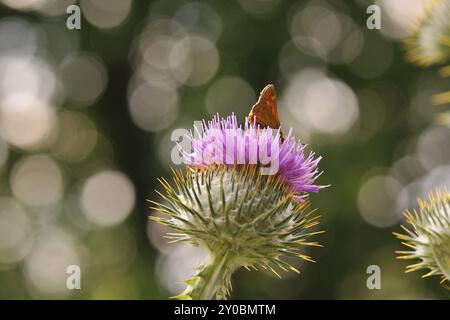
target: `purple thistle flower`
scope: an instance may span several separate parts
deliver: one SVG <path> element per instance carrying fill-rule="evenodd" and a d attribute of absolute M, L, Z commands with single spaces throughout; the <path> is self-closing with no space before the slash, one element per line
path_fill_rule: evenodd
<path fill-rule="evenodd" d="M 261 168 L 261 174 L 278 175 L 294 195 L 295 199 L 301 201 L 309 192 L 317 193 L 321 189 L 328 186 L 315 185 L 315 181 L 321 174 L 317 166 L 322 157 L 316 157 L 314 152 L 305 153 L 306 145 L 296 140 L 291 129 L 283 141 L 280 137 L 280 130 L 276 130 L 274 135 L 272 128 L 261 128 L 255 123 L 249 123 L 246 118 L 244 126 L 238 124 L 237 117 L 233 114 L 225 118 L 220 118 L 218 114 L 210 121 L 203 122 L 200 128 L 194 126 L 194 131 L 187 136 L 191 143 L 191 151 L 184 150 L 179 147 L 187 165 L 197 168 L 210 168 L 216 165 L 226 165 L 230 167 L 238 165 L 255 165 Z"/>
<path fill-rule="evenodd" d="M 187 288 L 177 298 L 182 299 L 226 299 L 231 293 L 231 275 L 239 268 L 270 270 L 279 277 L 277 270 L 300 272 L 284 258 L 296 258 L 313 262 L 312 258 L 303 251 L 305 246 L 322 246 L 317 242 L 308 239 L 323 232 L 310 230 L 319 224 L 319 216 L 313 215 L 314 210 L 309 211 L 309 202 L 305 197 L 311 192 L 317 192 L 325 186 L 316 185 L 315 181 L 319 175 L 318 164 L 321 159 L 312 152 L 305 153 L 306 145 L 299 142 L 292 136 L 292 129 L 283 140 L 280 129 L 274 133 L 271 128 L 262 128 L 255 122 L 239 125 L 234 114 L 223 119 L 216 115 L 208 124 L 204 121 L 188 134 L 189 150 L 178 147 L 187 165 L 185 171 L 174 170 L 173 186 L 164 179 L 160 180 L 165 192 L 160 194 L 162 201 L 150 201 L 153 209 L 163 213 L 165 217 L 153 216 L 152 219 L 175 230 L 166 236 L 174 242 L 185 241 L 195 246 L 206 248 L 210 256 L 209 262 L 199 267 L 195 275 L 187 281 Z"/>

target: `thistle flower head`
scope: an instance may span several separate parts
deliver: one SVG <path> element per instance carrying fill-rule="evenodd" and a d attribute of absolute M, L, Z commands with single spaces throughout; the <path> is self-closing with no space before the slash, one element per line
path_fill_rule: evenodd
<path fill-rule="evenodd" d="M 298 272 L 286 259 L 294 257 L 309 261 L 314 261 L 304 253 L 304 246 L 321 246 L 316 242 L 308 239 L 320 231 L 310 231 L 318 223 L 318 217 L 308 210 L 309 203 L 306 196 L 310 192 L 317 192 L 323 187 L 314 184 L 319 174 L 317 166 L 320 158 L 314 158 L 314 153 L 304 154 L 305 145 L 296 141 L 290 132 L 282 142 L 279 131 L 274 136 L 271 129 L 260 128 L 254 124 L 237 125 L 237 118 L 233 115 L 225 119 L 217 117 L 188 135 L 192 149 L 188 151 L 180 149 L 187 162 L 186 170 L 174 170 L 173 184 L 161 179 L 164 190 L 161 202 L 150 201 L 154 209 L 165 214 L 165 217 L 150 217 L 176 231 L 166 236 L 173 242 L 183 241 L 206 248 L 210 253 L 212 262 L 200 268 L 195 276 L 187 281 L 188 287 L 178 298 L 224 298 L 229 295 L 231 274 L 240 267 L 251 269 L 264 268 L 278 274 L 277 269 Z"/>
<path fill-rule="evenodd" d="M 441 276 L 442 282 L 450 281 L 450 193 L 445 189 L 430 194 L 427 201 L 418 199 L 419 208 L 412 211 L 414 212 L 406 211 L 404 214 L 409 227 L 401 226 L 405 233 L 394 233 L 395 236 L 402 241 L 402 243 L 410 249 L 409 251 L 398 251 L 399 259 L 408 259 L 421 260 L 406 267 L 406 272 L 410 272 L 427 268 L 428 272 L 421 277 L 436 275 Z"/>
<path fill-rule="evenodd" d="M 407 55 L 410 60 L 422 66 L 428 66 L 432 64 L 437 64 L 442 63 L 450 58 L 450 2 L 447 0 L 430 0 L 427 5 L 422 14 L 417 21 L 414 31 L 409 38 L 406 39 L 405 43 L 408 51 Z"/>
<path fill-rule="evenodd" d="M 234 114 L 222 120 L 217 114 L 209 123 L 203 122 L 201 128 L 195 127 L 188 138 L 191 142 L 192 152 L 182 151 L 186 161 L 191 167 L 202 168 L 209 167 L 213 165 L 226 165 L 230 167 L 238 165 L 256 165 L 266 171 L 260 171 L 264 174 L 279 176 L 289 190 L 293 192 L 297 200 L 301 199 L 308 193 L 312 192 L 316 193 L 325 186 L 316 185 L 315 181 L 321 174 L 318 169 L 318 164 L 322 157 L 315 158 L 315 154 L 311 152 L 305 155 L 306 145 L 297 141 L 290 130 L 286 138 L 281 140 L 279 129 L 274 136 L 272 128 L 261 128 L 254 123 L 245 122 L 244 126 L 239 125 L 236 117 Z"/>

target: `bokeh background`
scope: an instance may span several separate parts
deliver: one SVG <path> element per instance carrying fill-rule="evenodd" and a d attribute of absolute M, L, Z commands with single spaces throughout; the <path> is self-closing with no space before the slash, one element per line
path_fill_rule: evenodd
<path fill-rule="evenodd" d="M 377 299 L 448 298 L 448 291 L 439 286 L 439 279 L 421 280 L 418 274 L 404 274 L 405 262 L 396 260 L 394 252 L 402 247 L 391 233 L 399 230 L 403 209 L 414 207 L 416 199 L 437 187 L 450 185 L 450 127 L 435 124 L 435 116 L 443 107 L 432 106 L 431 96 L 450 87 L 450 82 L 438 76 L 437 68 L 421 69 L 407 62 L 402 42 L 427 0 L 330 1 L 240 0 L 214 1 L 156 0 L 0 0 L 0 299 L 62 298 L 67 299 L 164 299 L 184 289 L 179 281 L 188 278 L 204 253 L 184 245 L 168 245 L 162 237 L 165 230 L 149 221 L 146 198 L 156 199 L 157 177 L 170 177 L 173 129 L 190 128 L 195 120 L 207 119 L 217 112 L 225 116 L 234 111 L 243 121 L 264 85 L 274 83 L 278 89 L 280 118 L 285 131 L 292 126 L 297 137 L 323 156 L 321 183 L 333 185 L 311 199 L 321 212 L 325 234 L 318 238 L 325 247 L 310 250 L 317 263 L 301 265 L 301 275 L 285 274 L 282 281 L 267 273 L 240 271 L 235 274 L 232 298 L 269 299 Z M 366 29 L 366 6 L 375 3 L 382 8 L 382 30 Z M 81 30 L 66 29 L 66 6 L 76 3 L 82 8 Z M 81 290 L 66 290 L 66 266 L 74 264 L 81 266 Z M 382 271 L 382 290 L 368 290 L 366 268 L 375 263 Z"/>

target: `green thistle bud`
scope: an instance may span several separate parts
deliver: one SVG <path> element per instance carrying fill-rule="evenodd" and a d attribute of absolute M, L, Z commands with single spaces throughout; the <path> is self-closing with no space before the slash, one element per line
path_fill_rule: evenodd
<path fill-rule="evenodd" d="M 423 13 L 417 20 L 416 27 L 409 37 L 405 41 L 407 52 L 406 53 L 408 60 L 420 66 L 425 67 L 435 64 L 442 64 L 450 61 L 450 2 L 446 0 L 429 0 L 423 12 Z M 450 103 L 450 92 L 449 90 L 436 94 L 431 98 L 434 105 L 441 105 Z M 450 124 L 449 112 L 441 112 L 435 117 L 438 124 L 449 126 Z M 443 77 L 450 77 L 450 66 L 445 66 L 440 69 L 440 75 Z"/>
<path fill-rule="evenodd" d="M 407 56 L 409 60 L 422 66 L 428 66 L 432 64 L 439 64 L 449 60 L 450 56 L 450 3 L 446 0 L 430 0 L 424 10 L 422 15 L 418 19 L 413 33 L 405 41 L 407 52 Z"/>
<path fill-rule="evenodd" d="M 441 276 L 442 280 L 441 282 L 450 281 L 450 194 L 444 188 L 434 194 L 430 193 L 428 201 L 418 200 L 419 210 L 414 209 L 412 213 L 409 210 L 404 213 L 406 220 L 410 227 L 401 226 L 406 234 L 394 233 L 397 238 L 401 240 L 404 245 L 411 249 L 410 251 L 397 251 L 399 259 L 418 259 L 421 261 L 407 266 L 406 272 L 410 272 L 423 269 L 430 270 L 421 277 L 436 275 Z"/>
<path fill-rule="evenodd" d="M 319 233 L 309 230 L 318 224 L 318 216 L 312 215 L 313 211 L 307 211 L 308 203 L 295 200 L 292 193 L 286 192 L 286 185 L 279 176 L 262 176 L 257 166 L 237 166 L 229 168 L 223 164 L 209 168 L 199 169 L 187 167 L 186 172 L 174 171 L 173 187 L 165 179 L 160 180 L 166 192 L 159 195 L 166 201 L 162 203 L 153 202 L 154 209 L 168 216 L 151 218 L 177 231 L 166 236 L 174 242 L 185 241 L 193 245 L 206 248 L 210 254 L 210 262 L 200 267 L 194 277 L 187 281 L 188 287 L 178 298 L 185 299 L 224 299 L 230 294 L 232 273 L 239 268 L 256 269 L 260 268 L 272 271 L 279 276 L 277 270 L 300 272 L 283 259 L 287 257 L 294 257 L 309 261 L 313 261 L 310 257 L 302 253 L 302 246 L 321 246 L 316 242 L 308 241 L 309 237 Z"/>

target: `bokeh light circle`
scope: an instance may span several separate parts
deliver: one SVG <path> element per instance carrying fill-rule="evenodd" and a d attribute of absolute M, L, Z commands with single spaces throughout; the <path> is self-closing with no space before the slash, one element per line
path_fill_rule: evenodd
<path fill-rule="evenodd" d="M 81 260 L 76 248 L 75 241 L 72 236 L 61 230 L 51 227 L 37 235 L 32 250 L 25 260 L 24 271 L 25 276 L 32 291 L 38 294 L 69 294 L 70 292 L 66 286 L 66 282 L 68 275 L 66 272 L 68 266 L 73 265 L 80 265 Z"/>
<path fill-rule="evenodd" d="M 401 220 L 402 216 L 402 208 L 399 208 L 397 200 L 402 188 L 400 183 L 391 176 L 379 175 L 371 178 L 364 182 L 359 191 L 357 202 L 359 211 L 363 219 L 368 223 L 373 226 L 381 228 L 393 226 Z"/>
<path fill-rule="evenodd" d="M 182 83 L 191 86 L 200 86 L 209 82 L 216 73 L 219 67 L 219 54 L 215 44 L 205 37 L 199 36 L 188 36 L 179 40 L 172 49 L 169 57 L 171 66 L 172 73 L 177 80 Z"/>
<path fill-rule="evenodd" d="M 83 15 L 91 24 L 99 28 L 106 29 L 113 28 L 118 26 L 122 24 L 126 19 L 130 13 L 133 5 L 133 0 L 81 0 L 80 4 Z"/>
<path fill-rule="evenodd" d="M 80 197 L 80 202 L 84 215 L 92 222 L 99 226 L 108 227 L 122 223 L 128 216 L 134 208 L 135 202 L 135 188 L 127 176 L 120 172 L 108 170 L 97 173 L 88 178 L 83 186 Z"/>
<path fill-rule="evenodd" d="M 213 82 L 208 89 L 205 99 L 206 108 L 210 115 L 214 115 L 217 113 L 224 115 L 234 112 L 238 118 L 243 118 L 248 115 L 249 108 L 256 102 L 256 96 L 255 92 L 248 82 L 241 78 L 236 76 L 225 76 Z"/>
<path fill-rule="evenodd" d="M 328 77 L 321 70 L 313 68 L 307 68 L 290 78 L 282 97 L 282 104 L 287 106 L 292 114 L 304 129 L 313 132 L 330 135 L 340 135 L 345 133 L 350 130 L 358 119 L 359 115 L 359 110 L 358 101 L 354 92 L 349 86 L 340 80 Z"/>
<path fill-rule="evenodd" d="M 101 95 L 105 89 L 107 82 L 107 77 L 106 68 L 101 60 L 93 55 L 81 53 L 77 53 L 69 56 L 64 59 L 60 66 L 60 77 L 63 83 L 66 94 L 73 102 L 83 105 L 88 105 L 94 103 Z"/>
<path fill-rule="evenodd" d="M 176 90 L 158 84 L 142 83 L 137 85 L 131 84 L 129 89 L 128 98 L 128 108 L 132 119 L 135 124 L 142 129 L 147 131 L 154 132 L 163 130 L 170 126 L 177 118 L 179 110 L 178 94 Z"/>
<path fill-rule="evenodd" d="M 62 172 L 58 164 L 52 159 L 45 155 L 32 155 L 22 159 L 14 165 L 10 180 L 12 190 L 15 197 L 27 205 L 35 207 L 43 207 L 55 204 L 63 197 L 64 187 L 64 181 Z"/>
<path fill-rule="evenodd" d="M 10 264 L 15 263 L 23 259 L 29 250 L 29 235 L 31 231 L 31 221 L 22 205 L 13 199 L 5 197 L 0 197 L 0 264 Z"/>

